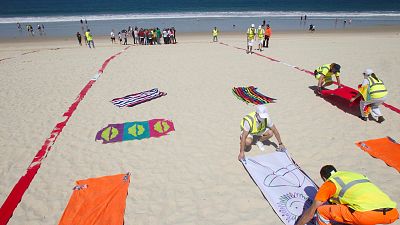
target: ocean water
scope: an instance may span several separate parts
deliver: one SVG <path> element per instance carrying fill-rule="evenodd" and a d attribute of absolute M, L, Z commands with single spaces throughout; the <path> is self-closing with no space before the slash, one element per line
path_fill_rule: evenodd
<path fill-rule="evenodd" d="M 118 30 L 125 29 L 129 26 L 148 27 L 158 27 L 162 28 L 174 26 L 178 32 L 199 32 L 210 31 L 215 25 L 222 31 L 243 31 L 252 23 L 259 25 L 264 20 L 272 26 L 274 30 L 306 30 L 309 24 L 313 24 L 319 29 L 343 29 L 350 26 L 355 27 L 382 25 L 400 25 L 400 0 L 266 0 L 198 0 L 194 1 L 186 0 L 175 0 L 171 1 L 151 0 L 132 1 L 126 0 L 15 0 L 2 2 L 0 9 L 0 37 L 22 37 L 26 36 L 25 26 L 31 24 L 38 35 L 37 24 L 44 24 L 47 36 L 72 36 L 77 32 L 83 30 L 79 20 L 88 20 L 88 25 L 84 24 L 84 29 L 90 28 L 94 35 L 108 35 L 111 29 Z M 307 22 L 299 20 L 302 15 L 308 15 Z M 23 30 L 19 32 L 15 23 L 21 23 Z M 343 21 L 351 19 L 352 23 L 344 26 Z"/>

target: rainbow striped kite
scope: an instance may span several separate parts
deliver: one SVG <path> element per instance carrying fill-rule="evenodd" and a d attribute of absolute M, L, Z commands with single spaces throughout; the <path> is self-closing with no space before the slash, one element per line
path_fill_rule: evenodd
<path fill-rule="evenodd" d="M 116 98 L 110 101 L 116 106 L 120 107 L 132 107 L 139 104 L 167 95 L 165 92 L 161 92 L 156 88 L 153 89 L 125 96 L 126 97 Z"/>
<path fill-rule="evenodd" d="M 246 102 L 246 104 L 251 103 L 256 105 L 260 105 L 270 103 L 274 103 L 274 102 L 276 99 L 268 97 L 258 92 L 256 87 L 252 86 L 248 86 L 250 87 L 234 87 L 232 90 L 233 94 L 240 100 Z"/>

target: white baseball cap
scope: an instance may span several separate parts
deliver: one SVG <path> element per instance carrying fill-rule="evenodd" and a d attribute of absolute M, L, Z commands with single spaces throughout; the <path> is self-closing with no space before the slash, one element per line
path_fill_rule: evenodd
<path fill-rule="evenodd" d="M 256 26 L 254 24 L 250 24 L 252 25 L 250 26 L 254 28 Z"/>
<path fill-rule="evenodd" d="M 261 28 L 262 26 L 260 24 L 258 28 Z"/>
<path fill-rule="evenodd" d="M 257 105 L 256 109 L 256 113 L 261 117 L 259 118 L 263 118 L 263 119 L 268 117 L 268 113 L 267 109 L 265 105 Z"/>
<path fill-rule="evenodd" d="M 363 73 L 363 75 L 368 76 L 372 74 L 373 72 L 374 74 L 373 70 L 368 68 L 369 69 L 366 69 Z"/>

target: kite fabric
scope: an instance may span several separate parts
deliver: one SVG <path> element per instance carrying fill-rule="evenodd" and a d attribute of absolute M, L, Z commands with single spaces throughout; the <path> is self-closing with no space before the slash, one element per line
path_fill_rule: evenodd
<path fill-rule="evenodd" d="M 295 164 L 286 151 L 282 152 L 276 152 L 268 154 L 264 154 L 253 157 L 247 157 L 242 163 L 249 174 L 282 222 L 287 225 L 293 225 L 306 209 L 310 207 L 315 196 L 318 188 L 314 182 Z"/>
<path fill-rule="evenodd" d="M 76 185 L 73 189 L 73 193 L 59 222 L 59 225 L 124 225 L 124 215 L 126 204 L 126 198 L 128 194 L 128 188 L 130 181 L 130 173 L 126 174 L 121 174 L 115 175 L 76 181 Z"/>
<path fill-rule="evenodd" d="M 321 94 L 324 96 L 336 96 L 348 101 L 349 103 L 349 107 L 353 107 L 355 104 L 358 108 L 358 105 L 361 99 L 361 97 L 359 97 L 352 102 L 350 102 L 351 99 L 357 95 L 359 91 L 356 90 L 350 87 L 344 86 L 341 87 L 336 89 L 330 90 L 321 90 Z M 371 109 L 369 105 L 364 108 L 364 111 L 367 116 L 370 113 Z"/>
<path fill-rule="evenodd" d="M 153 119 L 148 121 L 144 121 L 128 122 L 120 124 L 110 124 L 106 127 L 100 130 L 97 134 L 95 140 L 98 141 L 103 141 L 103 144 L 125 141 L 130 140 L 140 140 L 145 138 L 156 137 L 160 137 L 166 135 L 170 132 L 174 131 L 174 125 L 172 121 L 163 119 Z"/>
<path fill-rule="evenodd" d="M 121 108 L 122 107 L 132 107 L 151 100 L 167 95 L 166 93 L 162 92 L 161 92 L 156 88 L 153 89 L 125 96 L 126 97 L 116 98 L 110 101 L 114 104 L 114 105 Z"/>
<path fill-rule="evenodd" d="M 246 104 L 251 103 L 256 105 L 260 105 L 270 103 L 274 103 L 274 102 L 276 99 L 268 97 L 258 92 L 256 87 L 252 86 L 248 86 L 250 87 L 234 87 L 232 90 L 233 94 L 240 100 L 245 102 Z"/>
<path fill-rule="evenodd" d="M 384 137 L 386 138 L 382 138 L 364 141 L 357 142 L 356 145 L 366 152 L 370 154 L 373 157 L 378 158 L 384 161 L 387 165 L 392 167 L 395 168 L 399 173 L 400 171 L 400 144 L 396 142 L 396 141 L 389 137 Z"/>

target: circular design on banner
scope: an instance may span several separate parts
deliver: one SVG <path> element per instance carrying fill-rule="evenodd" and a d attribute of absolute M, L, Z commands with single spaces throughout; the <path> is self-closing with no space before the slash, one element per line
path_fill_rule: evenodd
<path fill-rule="evenodd" d="M 302 215 L 303 211 L 311 206 L 312 202 L 308 197 L 301 193 L 297 193 L 297 192 L 292 193 L 290 192 L 279 197 L 279 201 L 280 200 L 278 203 L 279 212 L 278 212 L 287 222 L 295 221 Z"/>

